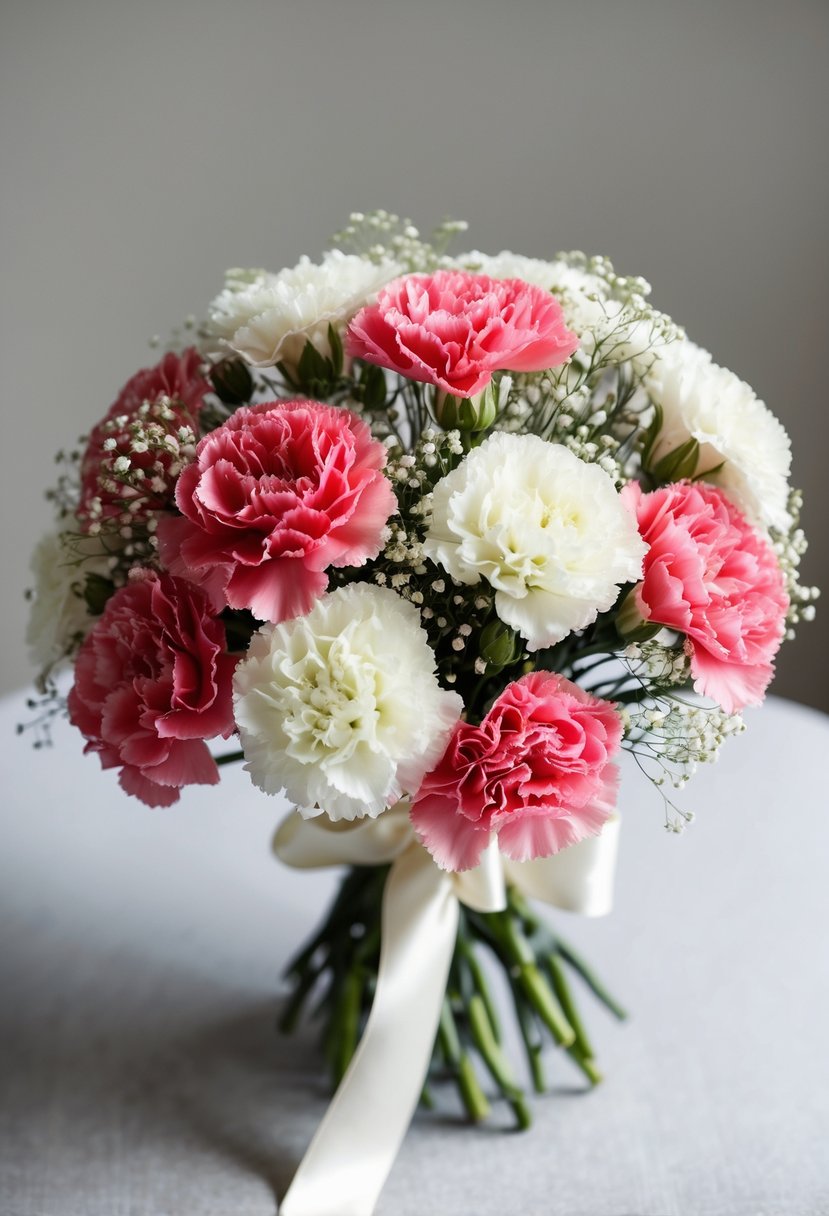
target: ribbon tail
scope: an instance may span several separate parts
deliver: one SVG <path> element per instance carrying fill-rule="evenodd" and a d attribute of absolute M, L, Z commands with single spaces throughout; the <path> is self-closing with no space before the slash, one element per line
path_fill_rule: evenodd
<path fill-rule="evenodd" d="M 447 875 L 437 869 L 423 849 L 409 848 L 393 863 L 383 895 L 381 953 L 375 998 L 361 1042 L 280 1206 L 280 1216 L 371 1216 L 419 1100 L 430 1060 L 457 934 L 458 904 Z"/>

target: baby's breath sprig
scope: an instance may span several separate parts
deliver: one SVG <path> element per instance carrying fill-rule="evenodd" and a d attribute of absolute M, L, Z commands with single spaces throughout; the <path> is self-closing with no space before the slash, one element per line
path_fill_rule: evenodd
<path fill-rule="evenodd" d="M 74 520 L 80 494 L 80 465 L 83 451 L 87 442 L 87 437 L 81 436 L 78 441 L 78 446 L 68 451 L 62 449 L 54 456 L 55 463 L 58 467 L 58 476 L 55 485 L 46 490 L 45 498 L 51 505 L 58 525 L 69 519 Z"/>
<path fill-rule="evenodd" d="M 435 228 L 428 239 L 423 239 L 418 228 L 408 219 L 382 209 L 366 212 L 353 212 L 346 227 L 332 238 L 332 246 L 358 255 L 378 264 L 388 260 L 399 265 L 401 273 L 428 273 L 446 264 L 446 252 L 453 238 L 468 228 L 466 221 L 445 219 Z"/>
<path fill-rule="evenodd" d="M 172 326 L 168 332 L 167 337 L 163 339 L 160 334 L 154 334 L 146 341 L 151 351 L 165 353 L 171 352 L 179 354 L 186 347 L 201 339 L 202 335 L 199 319 L 194 314 L 188 314 L 179 323 Z"/>
<path fill-rule="evenodd" d="M 521 432 L 529 431 L 566 447 L 583 461 L 598 464 L 620 487 L 638 470 L 637 445 L 649 419 L 649 403 L 643 391 L 643 377 L 627 363 L 610 367 L 591 363 L 571 374 L 566 367 L 537 375 L 516 377 L 497 429 Z"/>
<path fill-rule="evenodd" d="M 52 727 L 57 718 L 66 717 L 66 698 L 50 675 L 44 674 L 37 682 L 38 695 L 26 698 L 26 710 L 35 716 L 26 721 L 15 725 L 17 735 L 30 734 L 32 738 L 32 746 L 36 751 L 53 746 Z"/>
<path fill-rule="evenodd" d="M 615 697 L 620 702 L 625 728 L 623 747 L 633 755 L 639 768 L 661 795 L 665 809 L 667 830 L 681 832 L 693 819 L 693 813 L 678 807 L 665 789 L 682 790 L 701 764 L 715 762 L 726 739 L 745 730 L 741 714 L 729 714 L 716 704 L 703 701 L 687 690 L 690 679 L 690 662 L 682 647 L 654 640 L 631 644 L 618 657 L 627 674 L 627 683 Z M 626 695 L 625 688 L 635 688 L 633 695 Z"/>
<path fill-rule="evenodd" d="M 100 427 L 103 437 L 97 475 L 98 495 L 91 497 L 84 505 L 88 535 L 96 535 L 116 520 L 120 535 L 125 539 L 132 539 L 138 519 L 142 520 L 169 506 L 171 489 L 182 469 L 194 458 L 197 439 L 195 422 L 182 404 L 163 395 L 153 401 L 144 401 L 133 418 L 120 414 L 105 420 Z"/>
<path fill-rule="evenodd" d="M 818 587 L 801 584 L 799 578 L 799 567 L 809 545 L 799 523 L 803 502 L 802 491 L 794 489 L 790 494 L 787 506 L 791 521 L 790 528 L 785 532 L 772 530 L 771 535 L 773 546 L 785 579 L 786 590 L 789 597 L 789 607 L 786 620 L 787 626 L 786 637 L 791 640 L 795 635 L 795 627 L 801 623 L 813 621 L 816 613 L 815 602 L 821 593 Z"/>

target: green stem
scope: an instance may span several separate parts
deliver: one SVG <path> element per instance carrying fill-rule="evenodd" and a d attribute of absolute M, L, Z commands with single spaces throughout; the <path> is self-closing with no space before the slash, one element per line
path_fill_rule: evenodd
<path fill-rule="evenodd" d="M 603 1078 L 596 1065 L 594 1060 L 588 1057 L 583 1056 L 576 1050 L 575 1045 L 568 1049 L 568 1054 L 573 1061 L 584 1074 L 590 1082 L 591 1086 L 595 1086 L 602 1082 Z"/>
<path fill-rule="evenodd" d="M 561 956 L 581 977 L 597 998 L 620 1020 L 625 1020 L 628 1016 L 627 1012 L 607 990 L 595 974 L 584 961 L 570 946 L 559 940 L 557 944 L 558 952 Z"/>
<path fill-rule="evenodd" d="M 546 1091 L 546 1080 L 542 1059 L 543 1043 L 534 1011 L 528 1003 L 524 994 L 519 985 L 510 976 L 510 984 L 516 1015 L 523 1041 L 533 1083 L 534 1090 L 538 1095 Z"/>
<path fill-rule="evenodd" d="M 349 971 L 343 984 L 337 1011 L 336 1054 L 334 1064 L 334 1082 L 337 1086 L 347 1070 L 357 1046 L 359 1035 L 359 1025 L 363 991 L 365 980 L 365 973 L 361 967 L 356 967 Z"/>
<path fill-rule="evenodd" d="M 468 938 L 459 936 L 458 943 L 458 951 L 468 967 L 475 989 L 484 1003 L 489 1021 L 496 1040 L 500 1043 L 502 1036 L 501 1027 L 494 1003 L 480 963 Z"/>
<path fill-rule="evenodd" d="M 218 766 L 222 766 L 244 760 L 245 756 L 243 750 L 238 750 L 238 751 L 215 757 L 215 762 Z"/>
<path fill-rule="evenodd" d="M 555 954 L 550 953 L 545 956 L 544 962 L 549 971 L 556 996 L 566 1019 L 574 1031 L 575 1037 L 573 1046 L 582 1057 L 593 1059 L 594 1053 L 565 977 L 563 968 Z"/>
<path fill-rule="evenodd" d="M 443 1052 L 448 1064 L 457 1067 L 461 1056 L 461 1045 L 456 1026 L 448 998 L 445 997 L 442 1004 L 438 1032 Z"/>
<path fill-rule="evenodd" d="M 448 997 L 443 999 L 438 1032 L 445 1057 L 455 1075 L 461 1098 L 470 1117 L 476 1122 L 487 1118 L 491 1112 L 490 1106 L 482 1090 L 475 1074 L 471 1059 L 466 1051 L 462 1048 L 457 1028 Z"/>
<path fill-rule="evenodd" d="M 547 1026 L 556 1042 L 562 1047 L 570 1047 L 575 1041 L 575 1034 L 565 1017 L 544 977 L 537 966 L 533 963 L 522 966 L 519 975 L 519 981 L 530 1002 L 543 1022 Z"/>
<path fill-rule="evenodd" d="M 491 1113 L 491 1107 L 482 1090 L 475 1074 L 471 1059 L 464 1051 L 458 1063 L 458 1085 L 466 1109 L 473 1121 L 479 1122 L 488 1118 Z"/>
<path fill-rule="evenodd" d="M 473 1040 L 492 1076 L 507 1099 L 515 1115 L 518 1129 L 527 1129 L 531 1124 L 531 1118 L 524 1094 L 517 1084 L 505 1055 L 496 1039 L 488 1014 L 486 1006 L 480 994 L 475 994 L 469 1002 L 468 1013 Z"/>

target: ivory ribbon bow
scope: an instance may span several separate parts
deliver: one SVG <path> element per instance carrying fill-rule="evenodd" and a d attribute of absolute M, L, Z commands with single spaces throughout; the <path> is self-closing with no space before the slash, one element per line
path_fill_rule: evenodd
<path fill-rule="evenodd" d="M 612 816 L 601 833 L 548 858 L 518 864 L 501 857 L 494 836 L 477 869 L 461 873 L 442 872 L 415 838 L 404 803 L 375 818 L 336 826 L 323 817 L 305 820 L 295 811 L 282 824 L 274 837 L 274 851 L 281 860 L 295 868 L 392 864 L 383 894 L 379 971 L 374 1002 L 360 1043 L 280 1207 L 280 1216 L 371 1216 L 416 1108 L 429 1066 L 457 933 L 459 901 L 480 912 L 500 911 L 506 906 L 506 882 L 554 906 L 589 916 L 606 915 L 611 909 L 619 820 Z"/>

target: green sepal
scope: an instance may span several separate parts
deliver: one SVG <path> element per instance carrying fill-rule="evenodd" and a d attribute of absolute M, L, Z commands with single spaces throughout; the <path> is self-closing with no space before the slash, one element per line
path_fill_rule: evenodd
<path fill-rule="evenodd" d="M 664 411 L 660 405 L 653 404 L 653 418 L 644 432 L 643 444 L 641 457 L 643 466 L 647 468 L 656 440 L 661 432 L 664 420 Z"/>
<path fill-rule="evenodd" d="M 370 411 L 379 411 L 384 409 L 386 405 L 387 387 L 385 375 L 381 367 L 373 364 L 365 364 L 359 384 L 360 396 L 366 408 Z"/>
<path fill-rule="evenodd" d="M 275 366 L 285 382 L 290 388 L 294 388 L 298 387 L 293 376 L 284 362 L 278 361 Z"/>
<path fill-rule="evenodd" d="M 696 469 L 699 457 L 699 442 L 692 437 L 661 458 L 651 470 L 654 477 L 661 483 L 671 483 L 692 477 Z"/>
<path fill-rule="evenodd" d="M 113 581 L 99 574 L 90 572 L 86 574 L 83 589 L 83 595 L 87 606 L 88 612 L 92 615 L 98 616 L 102 614 L 107 602 L 116 589 Z"/>
<path fill-rule="evenodd" d="M 306 341 L 297 369 L 300 385 L 306 388 L 315 388 L 330 384 L 334 378 L 332 362 L 323 356 L 310 341 Z"/>
<path fill-rule="evenodd" d="M 338 332 L 329 321 L 328 330 L 328 338 L 331 351 L 330 363 L 332 370 L 334 380 L 339 379 L 342 373 L 344 361 L 344 353 L 342 341 Z"/>
<path fill-rule="evenodd" d="M 647 641 L 654 637 L 664 626 L 644 618 L 636 596 L 635 586 L 622 598 L 615 620 L 615 625 L 618 636 L 625 643 L 635 643 Z"/>
<path fill-rule="evenodd" d="M 695 482 L 702 481 L 707 481 L 721 472 L 727 462 L 724 460 L 711 468 L 702 470 L 694 475 L 691 480 Z"/>

